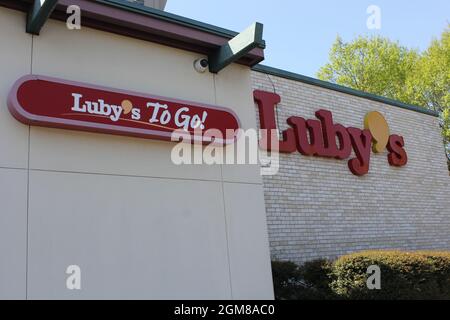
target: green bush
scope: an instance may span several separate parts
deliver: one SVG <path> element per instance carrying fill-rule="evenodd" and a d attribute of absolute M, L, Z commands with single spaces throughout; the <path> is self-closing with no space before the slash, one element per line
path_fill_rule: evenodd
<path fill-rule="evenodd" d="M 418 251 L 414 252 L 392 251 L 364 251 L 343 256 L 333 262 L 322 259 L 311 261 L 299 266 L 291 262 L 272 262 L 274 286 L 276 299 L 289 300 L 325 299 L 380 299 L 384 300 L 407 299 L 450 299 L 450 252 Z M 367 285 L 367 268 L 372 265 L 377 265 L 381 271 L 381 290 L 368 290 Z"/>
<path fill-rule="evenodd" d="M 337 295 L 345 299 L 381 299 L 385 300 L 404 299 L 450 299 L 450 253 L 444 252 L 419 251 L 415 252 L 389 251 L 365 251 L 344 256 L 335 261 L 333 265 L 333 280 L 330 286 Z M 367 279 L 367 268 L 372 265 L 380 266 L 381 273 L 381 290 L 369 290 L 366 283 Z"/>
<path fill-rule="evenodd" d="M 292 262 L 272 261 L 272 269 L 273 279 L 275 298 L 278 300 L 296 300 L 300 298 L 298 298 L 299 292 L 303 289 L 301 283 L 301 279 L 298 265 Z"/>
<path fill-rule="evenodd" d="M 323 259 L 319 259 L 311 261 L 305 263 L 299 267 L 300 275 L 302 279 L 309 289 L 309 290 L 305 299 L 333 299 L 337 297 L 332 290 L 330 284 L 333 279 L 333 264 L 329 260 Z"/>
<path fill-rule="evenodd" d="M 331 280 L 330 276 L 332 271 L 330 262 L 326 260 L 320 259 L 318 260 L 310 261 L 301 266 L 291 262 L 272 261 L 272 267 L 275 297 L 278 300 L 309 300 L 332 299 L 334 295 L 329 286 Z"/>

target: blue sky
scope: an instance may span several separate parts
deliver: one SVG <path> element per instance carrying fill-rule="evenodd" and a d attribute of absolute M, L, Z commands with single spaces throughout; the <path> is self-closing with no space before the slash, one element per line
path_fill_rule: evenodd
<path fill-rule="evenodd" d="M 338 34 L 346 41 L 350 40 L 359 35 L 382 35 L 398 41 L 403 45 L 421 50 L 426 49 L 431 40 L 438 37 L 450 21 L 450 0 L 430 0 L 426 1 L 410 0 L 342 0 L 336 1 L 326 0 L 168 0 L 166 11 L 236 31 L 242 31 L 253 22 L 257 21 L 264 24 L 264 38 L 267 44 L 266 57 L 264 64 L 315 77 L 318 69 L 328 61 L 328 55 L 330 47 Z M 365 24 L 369 16 L 366 12 L 369 5 L 377 5 L 381 10 L 381 30 L 369 30 Z"/>

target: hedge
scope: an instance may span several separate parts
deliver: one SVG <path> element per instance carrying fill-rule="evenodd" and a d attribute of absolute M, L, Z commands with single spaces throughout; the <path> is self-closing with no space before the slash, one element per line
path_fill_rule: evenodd
<path fill-rule="evenodd" d="M 308 262 L 301 266 L 292 263 L 280 262 L 272 262 L 274 277 L 275 295 L 277 299 L 378 299 L 386 300 L 405 299 L 450 299 L 450 252 L 422 251 L 411 252 L 388 250 L 379 250 L 375 251 L 364 251 L 343 256 L 333 262 L 322 259 Z M 367 268 L 372 265 L 377 265 L 381 271 L 381 290 L 368 290 L 367 285 Z"/>
<path fill-rule="evenodd" d="M 312 300 L 334 299 L 335 296 L 331 289 L 330 284 L 331 279 L 329 275 L 332 270 L 332 265 L 329 261 L 321 259 L 308 262 L 301 266 L 291 262 L 272 261 L 272 268 L 275 298 L 278 300 Z"/>
<path fill-rule="evenodd" d="M 450 252 L 418 251 L 414 252 L 392 251 L 364 251 L 344 256 L 335 261 L 333 265 L 333 279 L 330 285 L 332 289 L 338 296 L 349 299 L 450 299 Z M 381 273 L 381 290 L 369 290 L 366 283 L 367 277 L 367 268 L 372 265 L 380 266 Z"/>

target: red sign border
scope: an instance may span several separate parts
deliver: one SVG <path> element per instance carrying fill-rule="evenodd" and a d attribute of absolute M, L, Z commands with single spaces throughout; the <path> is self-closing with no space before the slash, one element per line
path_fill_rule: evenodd
<path fill-rule="evenodd" d="M 134 137 L 167 141 L 171 141 L 171 132 L 163 132 L 149 129 L 131 128 L 127 127 L 90 122 L 35 115 L 25 111 L 19 102 L 17 96 L 18 90 L 23 83 L 32 80 L 40 80 L 75 86 L 86 87 L 91 89 L 114 92 L 115 93 L 140 97 L 164 101 L 177 104 L 189 104 L 210 109 L 224 111 L 230 113 L 236 120 L 239 128 L 241 128 L 241 122 L 235 111 L 228 108 L 202 103 L 185 100 L 169 98 L 165 97 L 109 87 L 51 77 L 39 75 L 25 75 L 18 79 L 14 84 L 9 93 L 7 103 L 10 113 L 19 121 L 24 124 L 29 125 L 62 129 L 76 130 L 90 132 Z M 235 133 L 235 138 L 221 141 L 215 140 L 214 143 L 232 144 L 238 139 L 238 133 Z M 195 136 L 191 136 L 192 141 L 203 141 L 203 139 Z"/>

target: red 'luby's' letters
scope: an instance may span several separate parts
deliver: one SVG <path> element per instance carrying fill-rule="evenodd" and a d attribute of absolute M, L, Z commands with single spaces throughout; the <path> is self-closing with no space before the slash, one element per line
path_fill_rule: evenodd
<path fill-rule="evenodd" d="M 369 166 L 371 146 L 372 135 L 369 130 L 363 130 L 356 128 L 349 127 L 347 130 L 351 137 L 353 149 L 357 158 L 351 159 L 348 163 L 349 168 L 352 173 L 359 176 L 366 174 L 369 170 Z"/>
<path fill-rule="evenodd" d="M 321 120 L 325 144 L 325 148 L 329 151 L 328 152 L 327 156 L 334 157 L 338 159 L 345 159 L 349 157 L 351 153 L 351 143 L 350 138 L 345 127 L 339 124 L 333 124 L 332 113 L 326 110 L 320 110 L 316 112 L 316 117 Z M 339 141 L 339 147 L 336 143 L 336 136 Z"/>
<path fill-rule="evenodd" d="M 278 149 L 273 147 L 272 149 L 271 136 L 276 134 L 277 128 L 275 117 L 275 108 L 278 103 L 280 103 L 281 99 L 279 95 L 268 92 L 256 90 L 254 93 L 254 99 L 258 106 L 259 110 L 260 117 L 261 129 L 266 129 L 263 134 L 265 135 L 262 139 L 266 142 L 264 145 L 268 151 L 272 150 L 277 151 L 284 153 L 293 153 L 296 149 L 294 132 L 293 129 L 288 129 L 283 132 L 283 140 L 279 141 Z"/>
<path fill-rule="evenodd" d="M 390 165 L 395 166 L 403 166 L 407 164 L 407 156 L 406 152 L 404 148 L 404 142 L 403 137 L 396 135 L 391 135 L 389 138 L 388 145 L 387 143 L 387 148 L 390 153 L 388 155 L 388 160 Z"/>
<path fill-rule="evenodd" d="M 370 131 L 351 127 L 347 128 L 340 124 L 334 124 L 331 111 L 320 109 L 315 114 L 318 120 L 312 119 L 307 120 L 301 117 L 296 116 L 292 116 L 287 119 L 287 122 L 290 127 L 282 132 L 283 138 L 279 142 L 279 146 L 272 145 L 270 137 L 276 136 L 277 128 L 275 113 L 275 108 L 282 98 L 277 94 L 258 90 L 254 90 L 254 99 L 258 106 L 260 115 L 260 129 L 262 129 L 262 141 L 261 146 L 269 151 L 278 151 L 284 153 L 292 153 L 296 151 L 307 156 L 316 156 L 334 158 L 343 160 L 349 158 L 353 149 L 356 157 L 349 160 L 348 165 L 351 172 L 356 175 L 361 176 L 368 173 L 369 167 L 372 143 L 372 135 Z M 403 138 L 397 135 L 390 136 L 387 148 L 389 152 L 388 157 L 389 164 L 393 166 L 404 166 L 407 162 L 407 156 L 405 151 Z"/>

